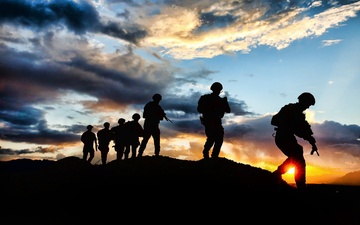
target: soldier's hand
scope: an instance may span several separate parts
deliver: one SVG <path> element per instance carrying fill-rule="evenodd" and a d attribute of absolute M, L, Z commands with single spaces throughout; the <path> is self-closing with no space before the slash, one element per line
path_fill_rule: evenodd
<path fill-rule="evenodd" d="M 315 151 L 319 157 L 318 149 L 316 145 L 314 145 L 316 144 L 312 145 L 312 150 L 310 154 L 311 154 L 312 156 Z"/>
<path fill-rule="evenodd" d="M 317 148 L 315 144 L 316 142 L 315 138 L 312 136 L 311 136 L 307 138 L 308 142 L 313 146 L 314 149 L 314 147 Z"/>

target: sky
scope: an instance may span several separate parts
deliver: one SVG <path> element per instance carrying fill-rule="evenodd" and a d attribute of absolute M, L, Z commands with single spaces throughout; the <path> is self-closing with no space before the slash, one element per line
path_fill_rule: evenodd
<path fill-rule="evenodd" d="M 297 102 L 297 97 L 303 92 L 310 92 L 316 97 L 316 104 L 304 111 L 316 138 L 320 156 L 310 155 L 311 147 L 304 139 L 298 139 L 304 150 L 307 167 L 307 183 L 328 182 L 347 173 L 360 170 L 360 105 L 357 100 L 360 94 L 360 1 L 345 0 L 337 1 L 284 1 L 248 0 L 244 1 L 182 0 L 145 1 L 127 0 L 1 0 L 0 8 L 0 161 L 6 161 L 20 158 L 55 160 L 71 156 L 83 157 L 80 136 L 90 123 L 95 133 L 102 128 L 105 121 L 116 127 L 119 117 L 128 121 L 135 112 L 142 115 L 143 107 L 156 92 L 162 95 L 161 105 L 172 122 L 161 121 L 161 155 L 186 160 L 200 160 L 205 139 L 204 127 L 200 124 L 197 102 L 201 95 L 211 92 L 209 88 L 213 82 L 221 82 L 224 88 L 220 96 L 227 96 L 232 112 L 224 115 L 223 122 L 225 136 L 220 156 L 241 163 L 273 171 L 286 159 L 274 142 L 271 118 L 284 105 Z M 151 138 L 143 155 L 154 155 L 153 143 Z M 111 148 L 108 157 L 108 162 L 116 158 L 115 150 Z M 100 153 L 96 152 L 93 164 L 100 164 Z M 286 181 L 293 182 L 293 175 L 289 173 L 283 176 Z M 143 117 L 139 122 L 143 125 Z"/>

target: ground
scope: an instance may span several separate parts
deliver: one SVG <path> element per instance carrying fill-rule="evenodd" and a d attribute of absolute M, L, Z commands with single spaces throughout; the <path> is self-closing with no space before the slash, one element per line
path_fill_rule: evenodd
<path fill-rule="evenodd" d="M 225 158 L 190 161 L 175 159 L 163 156 L 158 157 L 144 156 L 146 157 L 110 162 L 106 165 L 93 165 L 77 157 L 70 157 L 57 161 L 43 161 L 21 160 L 0 163 L 1 190 L 3 207 L 2 214 L 2 224 L 72 224 L 77 223 L 86 224 L 208 224 L 219 223 L 223 224 L 244 223 L 262 224 L 260 223 L 293 224 L 360 224 L 359 214 L 360 186 L 352 186 L 317 184 L 309 184 L 306 191 L 299 191 L 284 181 L 277 178 L 269 171 L 232 161 Z"/>

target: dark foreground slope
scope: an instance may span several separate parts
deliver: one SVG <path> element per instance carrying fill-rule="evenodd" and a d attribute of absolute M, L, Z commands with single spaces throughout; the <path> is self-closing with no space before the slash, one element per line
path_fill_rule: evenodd
<path fill-rule="evenodd" d="M 285 182 L 277 179 L 269 171 L 235 162 L 224 158 L 194 161 L 179 160 L 167 157 L 145 157 L 123 161 L 113 161 L 104 166 L 90 164 L 76 157 L 69 157 L 55 162 L 46 161 L 19 160 L 0 163 L 0 169 L 2 204 L 1 218 L 2 224 L 211 224 L 268 224 L 272 223 L 283 224 L 360 224 L 359 212 L 360 188 L 356 186 L 324 185 L 310 185 L 305 193 L 300 193 Z"/>

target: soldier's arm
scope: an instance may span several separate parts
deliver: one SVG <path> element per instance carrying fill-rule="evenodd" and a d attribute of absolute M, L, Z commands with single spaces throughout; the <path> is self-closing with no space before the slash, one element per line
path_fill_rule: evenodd
<path fill-rule="evenodd" d="M 204 112 L 203 105 L 204 107 L 203 98 L 204 98 L 202 95 L 198 101 L 197 111 L 200 113 L 203 113 Z"/>
<path fill-rule="evenodd" d="M 98 149 L 97 139 L 95 135 L 94 136 L 94 141 L 96 152 Z"/>
<path fill-rule="evenodd" d="M 231 111 L 231 109 L 227 100 L 227 97 L 223 97 L 224 105 L 224 110 L 226 113 L 230 113 Z"/>

